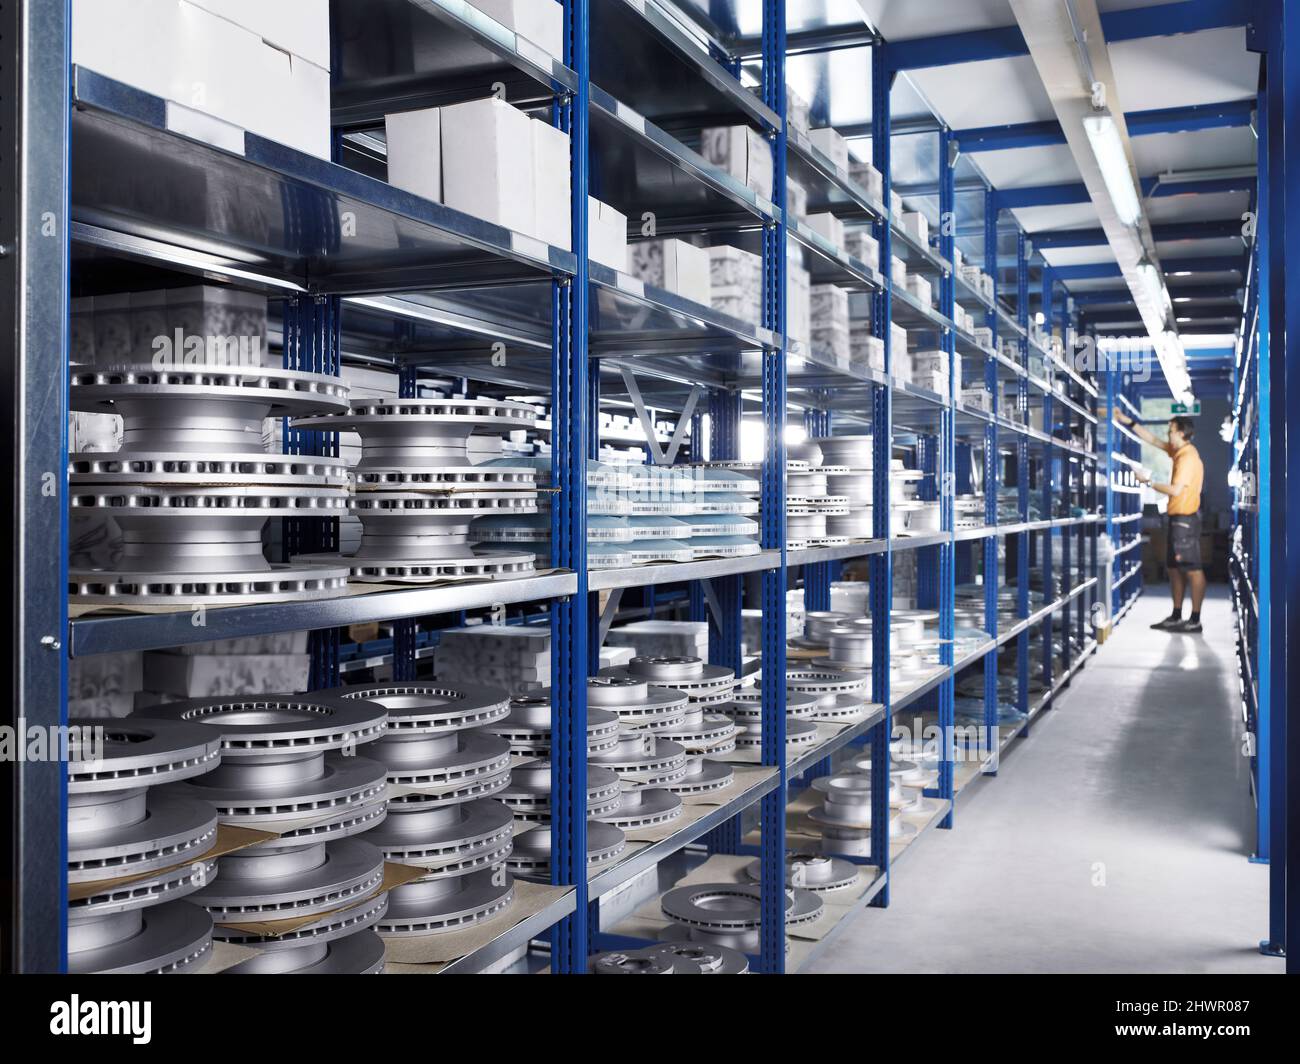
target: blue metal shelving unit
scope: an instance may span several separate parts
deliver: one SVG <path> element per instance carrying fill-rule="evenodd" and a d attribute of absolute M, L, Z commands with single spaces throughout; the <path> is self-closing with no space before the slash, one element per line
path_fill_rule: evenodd
<path fill-rule="evenodd" d="M 753 852 L 761 860 L 761 971 L 785 972 L 784 875 L 787 803 L 809 773 L 824 773 L 849 745 L 869 746 L 874 772 L 871 884 L 861 904 L 888 907 L 892 861 L 887 786 L 892 726 L 903 709 L 932 714 L 944 736 L 934 824 L 952 828 L 957 800 L 974 777 L 996 775 L 1001 756 L 1095 649 L 1097 539 L 1103 526 L 1117 545 L 1138 534 L 1137 497 L 1115 491 L 1117 469 L 1137 456 L 1110 416 L 1126 385 L 1113 373 L 1091 382 L 1035 340 L 1031 298 L 1064 338 L 1074 325 L 1069 301 L 1018 232 L 1012 268 L 999 253 L 1002 195 L 984 189 L 983 263 L 996 285 L 991 299 L 957 275 L 955 225 L 940 224 L 935 247 L 906 232 L 888 210 L 894 137 L 889 100 L 902 53 L 869 35 L 853 46 L 871 52 L 871 148 L 884 187 L 881 203 L 786 125 L 787 0 L 763 0 L 758 38 L 740 38 L 734 3 L 672 5 L 671 0 L 565 0 L 565 61 L 542 65 L 507 32 L 488 34 L 456 4 L 413 0 L 404 15 L 456 40 L 516 97 L 570 132 L 572 152 L 572 251 L 547 247 L 388 187 L 356 162 L 357 144 L 341 135 L 364 129 L 393 105 L 382 80 L 335 85 L 339 161 L 327 164 L 250 136 L 240 156 L 170 134 L 157 99 L 74 69 L 71 145 L 118 171 L 163 157 L 249 199 L 249 208 L 294 216 L 272 249 L 214 218 L 205 232 L 159 203 L 73 201 L 71 241 L 105 252 L 136 254 L 180 274 L 214 274 L 257 290 L 291 294 L 284 328 L 286 364 L 338 373 L 343 352 L 401 359 L 403 394 L 413 394 L 419 368 L 502 394 L 549 395 L 553 465 L 552 545 L 557 574 L 487 585 L 423 588 L 302 604 L 211 611 L 205 629 L 167 615 L 79 618 L 23 703 L 56 712 L 66 657 L 288 630 L 312 630 L 313 674 L 324 687 L 338 682 L 340 627 L 365 621 L 393 621 L 393 674 L 410 677 L 439 617 L 501 607 L 545 612 L 553 633 L 553 875 L 567 894 L 511 937 L 453 967 L 472 971 L 549 936 L 554 971 L 584 972 L 590 952 L 617 941 L 600 927 L 600 899 L 694 842 L 718 852 Z M 586 865 L 586 677 L 598 667 L 600 591 L 684 582 L 693 617 L 710 619 L 710 660 L 739 669 L 746 573 L 758 574 L 764 700 L 762 762 L 773 773 L 693 826 L 590 878 Z M 689 380 L 706 389 L 712 458 L 738 457 L 742 415 L 757 411 L 765 429 L 760 557 L 589 574 L 586 564 L 586 459 L 600 446 L 595 421 L 622 368 L 634 368 L 656 410 L 684 410 Z M 960 660 L 946 642 L 936 677 L 918 687 L 891 689 L 888 625 L 875 626 L 871 691 L 882 712 L 815 750 L 788 757 L 785 736 L 786 592 L 801 580 L 808 608 L 826 609 L 840 564 L 866 559 L 873 616 L 890 615 L 895 565 L 918 563 L 945 641 L 956 633 L 956 584 L 983 581 L 986 643 Z M 635 222 L 652 188 L 625 159 L 648 159 L 690 189 L 691 208 L 655 200 L 656 211 L 675 233 L 727 231 L 763 256 L 762 320 L 741 322 L 588 261 L 587 194 L 610 199 Z M 811 434 L 869 431 L 873 437 L 874 537 L 847 547 L 786 550 L 785 425 L 797 409 Z M 816 283 L 839 283 L 869 296 L 885 372 L 835 366 L 785 336 L 789 248 L 808 254 Z M 675 128 L 688 94 L 700 125 L 745 123 L 767 135 L 773 152 L 774 198 L 763 202 L 656 123 Z M 895 380 L 890 322 L 931 333 L 952 367 L 962 359 L 989 392 L 988 410 L 963 404 L 951 371 L 947 395 Z M 786 172 L 813 184 L 822 207 L 875 227 L 880 259 L 865 264 L 822 242 L 786 210 Z M 905 536 L 890 524 L 888 468 L 900 451 L 916 451 L 942 515 L 939 533 Z M 1256 675 L 1278 668 L 1251 711 L 1280 765 L 1286 730 L 1269 726 L 1260 708 L 1286 691 L 1285 654 L 1263 655 L 1260 645 L 1285 649 L 1286 629 L 1261 621 L 1243 655 Z M 954 733 L 956 685 L 966 675 L 982 676 L 984 734 L 975 774 L 961 773 Z M 43 850 L 22 867 L 27 916 L 62 920 L 63 857 Z M 398 233 L 390 246 L 320 248 L 317 225 L 342 201 L 374 232 Z M 1268 359 L 1269 263 L 1281 250 L 1262 240 L 1257 252 L 1260 337 L 1240 380 L 1273 372 L 1285 384 L 1282 359 Z M 466 353 L 465 336 L 481 336 L 482 304 L 502 308 L 508 368 Z M 57 968 L 63 945 L 44 928 L 17 937 L 15 967 Z M 957 137 L 937 131 L 940 215 L 956 212 Z M 1239 565 L 1238 590 L 1267 584 L 1271 514 L 1254 516 L 1255 561 Z M 890 278 L 896 253 L 937 280 L 938 307 L 925 307 Z M 1004 648 L 1014 648 L 1018 729 L 999 726 Z M 984 527 L 957 528 L 954 495 L 983 487 Z M 1261 402 L 1252 428 L 1261 482 L 1271 467 L 1261 428 L 1290 404 Z M 668 68 L 679 74 L 671 100 L 638 88 L 638 74 Z M 988 347 L 954 323 L 958 305 L 979 310 L 994 339 Z M 832 26 L 823 43 L 801 32 L 800 56 L 845 47 Z M 1104 604 L 1117 617 L 1141 583 L 1116 565 L 1111 576 L 1132 594 Z M 324 454 L 338 441 L 286 435 L 287 446 Z M 331 530 L 315 524 L 289 531 L 327 547 Z M 149 216 L 157 241 L 134 237 L 130 219 Z M 998 513 L 1002 485 L 1015 488 L 1014 514 Z M 1042 573 L 1043 603 L 1031 600 L 1031 561 Z M 24 810 L 52 784 L 33 775 Z M 1014 610 L 1001 609 L 1004 581 L 1014 576 Z M 1270 759 L 1258 752 L 1257 776 L 1266 794 Z M 1042 662 L 1030 664 L 1031 632 L 1043 638 Z M 44 433 L 67 421 L 64 395 Z M 704 418 L 695 418 L 690 445 L 702 443 Z M 1277 820 L 1264 833 L 1279 853 Z M 66 559 L 66 529 L 51 541 Z M 1016 341 L 1015 357 L 1002 353 L 1001 337 Z M 66 170 L 50 187 L 70 187 Z"/>

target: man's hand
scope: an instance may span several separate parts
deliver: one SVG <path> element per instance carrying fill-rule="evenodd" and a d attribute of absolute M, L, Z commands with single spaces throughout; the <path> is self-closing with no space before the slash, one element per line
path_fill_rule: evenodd
<path fill-rule="evenodd" d="M 1150 484 L 1152 480 L 1152 476 L 1149 470 L 1143 469 L 1137 469 L 1136 476 L 1139 481 L 1144 484 Z"/>
<path fill-rule="evenodd" d="M 1130 426 L 1134 423 L 1133 419 L 1121 410 L 1117 408 L 1114 412 L 1115 420 L 1124 426 Z"/>

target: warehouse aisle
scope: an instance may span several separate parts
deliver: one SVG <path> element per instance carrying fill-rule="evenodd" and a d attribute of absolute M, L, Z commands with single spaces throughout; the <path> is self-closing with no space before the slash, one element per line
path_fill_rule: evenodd
<path fill-rule="evenodd" d="M 1249 863 L 1253 818 L 1246 761 L 1241 757 L 1231 615 L 1225 589 L 1215 587 L 1204 611 L 1205 636 L 1168 636 L 1147 627 L 1168 612 L 1167 589 L 1150 588 L 1057 704 L 1035 722 L 1032 736 L 1012 746 L 998 779 L 980 781 L 958 801 L 956 830 L 930 832 L 896 869 L 892 906 L 866 912 L 829 947 L 813 972 L 1282 972 L 1283 961 L 1261 956 L 1254 947 L 1267 930 L 1267 868 Z"/>

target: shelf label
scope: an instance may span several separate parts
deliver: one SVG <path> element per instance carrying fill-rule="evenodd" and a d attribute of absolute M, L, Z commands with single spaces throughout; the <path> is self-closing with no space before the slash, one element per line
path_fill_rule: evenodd
<path fill-rule="evenodd" d="M 617 115 L 622 122 L 644 135 L 647 121 L 640 114 L 620 101 L 617 105 Z"/>
<path fill-rule="evenodd" d="M 511 232 L 511 248 L 515 253 L 545 262 L 549 262 L 549 245 L 542 241 L 517 232 Z"/>
<path fill-rule="evenodd" d="M 617 287 L 621 290 L 629 293 L 639 298 L 644 298 L 645 292 L 645 288 L 644 283 L 640 280 L 631 276 L 621 273 L 616 273 L 617 283 Z"/>

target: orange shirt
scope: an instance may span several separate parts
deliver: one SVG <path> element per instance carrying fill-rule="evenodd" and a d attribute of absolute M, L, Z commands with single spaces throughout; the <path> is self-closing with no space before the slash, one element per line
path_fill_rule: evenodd
<path fill-rule="evenodd" d="M 1171 445 L 1166 444 L 1165 450 L 1173 457 L 1173 470 L 1171 476 L 1171 484 L 1184 484 L 1183 488 L 1179 495 L 1171 497 L 1166 512 L 1171 516 L 1181 516 L 1192 515 L 1199 513 L 1204 475 L 1203 463 L 1196 448 L 1192 444 L 1188 443 L 1175 450 Z"/>

